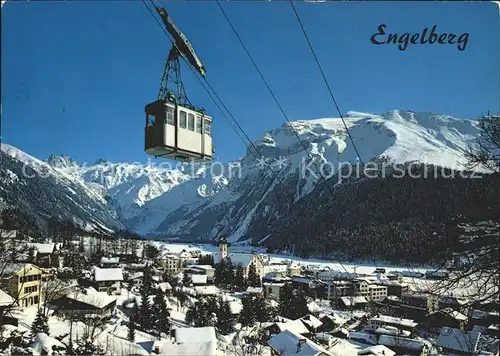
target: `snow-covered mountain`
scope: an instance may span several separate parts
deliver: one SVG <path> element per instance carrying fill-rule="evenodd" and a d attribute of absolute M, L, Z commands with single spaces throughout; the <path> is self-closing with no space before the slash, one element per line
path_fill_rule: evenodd
<path fill-rule="evenodd" d="M 10 145 L 2 144 L 0 152 L 0 210 L 5 207 L 18 207 L 41 224 L 52 216 L 71 220 L 85 230 L 109 230 L 124 229 L 125 225 L 121 221 L 113 208 L 109 206 L 104 196 L 96 193 L 84 182 L 65 173 L 63 169 L 56 168 L 25 153 Z"/>
<path fill-rule="evenodd" d="M 111 210 L 122 223 L 142 234 L 155 234 L 171 237 L 211 239 L 224 234 L 232 241 L 248 238 L 263 239 L 277 220 L 290 212 L 298 201 L 309 195 L 322 180 L 316 167 L 327 177 L 347 163 L 356 163 L 359 159 L 340 118 L 325 118 L 291 123 L 298 134 L 300 141 L 288 123 L 269 131 L 254 143 L 259 152 L 250 146 L 245 156 L 240 160 L 223 164 L 199 164 L 193 167 L 186 164 L 179 169 L 170 169 L 155 165 L 144 166 L 126 163 L 110 163 L 103 158 L 90 165 L 80 165 L 67 156 L 50 156 L 47 164 L 53 172 L 79 187 L 79 193 L 99 206 Z M 469 145 L 473 145 L 478 134 L 477 121 L 455 118 L 440 114 L 395 110 L 380 115 L 352 112 L 346 114 L 345 120 L 363 163 L 376 159 L 394 163 L 419 162 L 437 165 L 459 170 L 464 168 L 464 153 Z M 13 153 L 14 147 L 7 149 L 11 157 L 21 156 L 20 161 L 35 160 L 25 154 Z M 57 189 L 68 189 L 60 184 Z M 311 164 L 310 157 L 316 165 Z"/>

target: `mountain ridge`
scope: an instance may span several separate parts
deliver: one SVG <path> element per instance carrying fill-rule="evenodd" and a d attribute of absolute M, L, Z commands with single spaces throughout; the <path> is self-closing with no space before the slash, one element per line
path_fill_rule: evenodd
<path fill-rule="evenodd" d="M 183 236 L 195 239 L 212 239 L 224 234 L 232 241 L 250 238 L 258 241 L 267 237 L 273 224 L 288 213 L 296 203 L 314 191 L 321 179 L 315 167 L 330 168 L 330 176 L 340 168 L 359 161 L 357 155 L 340 118 L 321 118 L 312 120 L 298 120 L 268 131 L 253 142 L 267 162 L 267 167 L 261 167 L 249 148 L 243 158 L 222 164 L 222 175 L 212 171 L 210 165 L 182 166 L 178 169 L 170 169 L 156 166 L 135 166 L 125 162 L 113 163 L 101 158 L 92 165 L 80 165 L 68 156 L 51 155 L 46 163 L 56 172 L 82 185 L 87 194 L 113 211 L 123 224 L 139 233 L 173 237 Z M 462 119 L 436 113 L 422 113 L 406 110 L 392 110 L 380 115 L 350 111 L 346 113 L 345 120 L 363 162 L 376 160 L 385 161 L 389 164 L 417 162 L 462 170 L 465 162 L 464 155 L 469 146 L 473 146 L 478 133 L 477 121 L 470 119 Z M 32 162 L 24 153 L 15 154 L 10 155 Z M 280 173 L 279 184 L 269 169 Z M 308 148 L 308 153 L 304 152 L 303 145 Z M 296 132 L 302 142 L 297 141 Z M 311 164 L 311 156 L 315 164 Z"/>

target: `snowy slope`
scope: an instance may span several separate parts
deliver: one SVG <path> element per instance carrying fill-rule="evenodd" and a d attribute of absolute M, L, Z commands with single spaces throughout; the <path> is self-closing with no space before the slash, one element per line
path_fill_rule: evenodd
<path fill-rule="evenodd" d="M 355 163 L 358 157 L 340 118 L 322 118 L 288 123 L 269 131 L 256 141 L 255 145 L 268 165 L 263 168 L 249 150 L 241 160 L 223 164 L 210 165 L 185 166 L 182 170 L 164 168 L 155 165 L 143 166 L 127 163 L 112 163 L 102 159 L 90 165 L 80 165 L 67 156 L 51 156 L 48 161 L 50 169 L 73 182 L 84 190 L 86 195 L 100 204 L 106 204 L 126 225 L 140 233 L 194 239 L 212 239 L 224 234 L 231 240 L 250 238 L 265 238 L 275 222 L 290 211 L 298 201 L 309 195 L 321 180 L 313 164 L 308 166 L 310 156 L 321 169 L 323 174 L 329 174 L 328 167 L 336 170 L 345 163 Z M 345 120 L 363 162 L 381 158 L 393 163 L 401 163 L 415 161 L 463 170 L 464 153 L 469 145 L 473 145 L 478 132 L 476 121 L 456 118 L 434 113 L 416 113 L 411 111 L 393 110 L 380 115 L 350 111 L 346 114 Z M 12 148 L 9 154 L 23 161 L 33 161 L 35 166 L 43 163 Z M 5 173 L 9 180 L 16 179 L 9 173 Z M 292 128 L 298 132 L 300 143 Z"/>
<path fill-rule="evenodd" d="M 255 144 L 275 172 L 279 172 L 281 179 L 272 179 L 265 174 L 275 177 L 267 168 L 261 169 L 253 155 L 249 153 L 241 160 L 241 176 L 230 176 L 226 173 L 227 184 L 210 198 L 198 196 L 193 192 L 198 182 L 192 181 L 185 185 L 180 185 L 170 192 L 145 204 L 144 209 L 149 213 L 140 220 L 146 231 L 152 231 L 157 226 L 156 232 L 173 237 L 212 238 L 225 234 L 231 241 L 258 236 L 265 238 L 270 226 L 281 216 L 287 213 L 297 201 L 310 193 L 321 179 L 312 165 L 310 169 L 315 173 L 302 177 L 310 154 L 319 167 L 328 162 L 334 169 L 347 162 L 353 163 L 357 161 L 357 156 L 340 118 L 326 118 L 291 123 L 308 151 L 307 154 L 288 123 L 266 133 Z M 469 145 L 473 145 L 478 132 L 476 121 L 456 118 L 438 114 L 395 110 L 379 115 L 372 115 L 365 113 L 349 112 L 345 119 L 362 160 L 366 162 L 378 158 L 384 158 L 393 163 L 418 162 L 438 165 L 460 170 L 464 169 L 464 153 Z M 160 225 L 156 225 L 163 214 L 169 214 Z M 205 180 L 214 179 L 206 176 Z M 278 164 L 280 158 L 283 165 Z"/>
<path fill-rule="evenodd" d="M 49 216 L 60 217 L 74 221 L 82 228 L 90 230 L 94 229 L 107 230 L 123 229 L 125 227 L 118 217 L 114 209 L 110 208 L 103 196 L 96 193 L 83 182 L 75 181 L 72 176 L 66 174 L 10 145 L 2 144 L 0 154 L 0 208 L 14 206 L 22 209 L 42 224 Z"/>

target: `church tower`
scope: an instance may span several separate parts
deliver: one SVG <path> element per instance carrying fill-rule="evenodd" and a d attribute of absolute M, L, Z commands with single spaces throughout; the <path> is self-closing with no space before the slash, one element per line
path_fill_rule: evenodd
<path fill-rule="evenodd" d="M 219 241 L 219 246 L 220 258 L 221 260 L 227 257 L 228 255 L 228 248 L 227 241 L 225 237 L 221 237 Z"/>

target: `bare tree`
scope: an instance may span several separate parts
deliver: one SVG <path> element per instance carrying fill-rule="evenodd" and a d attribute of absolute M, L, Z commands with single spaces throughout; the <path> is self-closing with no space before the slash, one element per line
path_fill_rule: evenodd
<path fill-rule="evenodd" d="M 452 291 L 462 291 L 454 296 L 463 298 L 467 300 L 467 306 L 473 306 L 481 308 L 485 304 L 499 305 L 499 298 L 500 266 L 499 262 L 500 218 L 495 221 L 463 222 L 458 223 L 457 239 L 453 243 L 453 249 L 459 248 L 459 257 L 458 266 L 452 269 L 449 277 L 434 284 L 431 293 L 438 295 L 448 294 Z M 472 169 L 479 167 L 489 170 L 497 176 L 500 171 L 500 116 L 488 114 L 481 117 L 478 125 L 480 132 L 474 147 L 470 147 L 466 156 L 468 161 L 465 167 Z"/>
<path fill-rule="evenodd" d="M 477 145 L 476 147 L 470 147 L 467 156 L 468 160 L 467 165 L 468 168 L 473 168 L 478 166 L 482 166 L 495 172 L 498 172 L 500 168 L 500 115 L 491 115 L 489 112 L 487 115 L 483 115 L 479 122 L 480 135 L 476 141 Z"/>
<path fill-rule="evenodd" d="M 230 343 L 226 346 L 226 353 L 231 355 L 240 356 L 260 356 L 265 354 L 268 347 L 263 343 L 264 337 L 263 332 L 256 327 L 246 331 L 243 329 L 237 332 Z"/>

